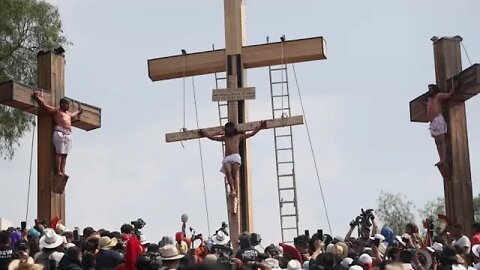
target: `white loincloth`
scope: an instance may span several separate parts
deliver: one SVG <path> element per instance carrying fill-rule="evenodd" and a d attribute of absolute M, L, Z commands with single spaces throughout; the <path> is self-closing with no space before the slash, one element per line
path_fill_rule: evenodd
<path fill-rule="evenodd" d="M 72 142 L 71 130 L 58 126 L 54 127 L 53 138 L 52 140 L 56 150 L 57 155 L 58 154 L 68 154 L 71 148 Z"/>
<path fill-rule="evenodd" d="M 443 134 L 446 134 L 447 132 L 447 125 L 445 120 L 442 114 L 440 112 L 430 123 L 429 128 L 430 132 L 433 137 Z"/>
<path fill-rule="evenodd" d="M 220 170 L 220 172 L 225 173 L 223 165 L 226 163 L 236 163 L 240 165 L 241 165 L 241 156 L 237 153 L 224 157 L 224 158 L 222 162 L 222 166 Z"/>

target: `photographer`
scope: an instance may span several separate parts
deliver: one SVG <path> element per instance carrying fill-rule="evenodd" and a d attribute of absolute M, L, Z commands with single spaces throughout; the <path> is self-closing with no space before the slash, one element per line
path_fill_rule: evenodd
<path fill-rule="evenodd" d="M 375 236 L 378 231 L 378 227 L 376 222 L 374 213 L 373 209 L 368 209 L 365 211 L 361 208 L 361 214 L 354 219 L 350 223 L 350 228 L 345 237 L 345 242 L 349 243 L 357 254 L 362 254 L 366 246 L 371 246 L 371 242 L 370 237 Z M 359 235 L 357 239 L 351 236 L 353 231 L 358 225 Z"/>
<path fill-rule="evenodd" d="M 136 263 L 138 258 L 142 252 L 142 247 L 139 240 L 135 234 L 134 233 L 134 229 L 132 225 L 128 224 L 124 224 L 121 228 L 121 232 L 126 239 L 125 257 L 124 269 L 129 270 L 135 270 L 136 266 Z"/>
<path fill-rule="evenodd" d="M 251 243 L 250 236 L 247 234 L 242 234 L 239 238 L 240 246 L 240 250 L 237 252 L 235 257 L 239 259 L 245 264 L 249 262 L 257 262 L 259 259 L 259 255 L 260 253 L 253 247 Z"/>

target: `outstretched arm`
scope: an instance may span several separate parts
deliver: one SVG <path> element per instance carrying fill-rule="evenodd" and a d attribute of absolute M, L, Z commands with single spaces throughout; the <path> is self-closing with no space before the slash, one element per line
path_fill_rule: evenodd
<path fill-rule="evenodd" d="M 214 141 L 224 141 L 224 136 L 213 136 L 204 131 L 205 130 L 200 129 L 199 132 L 200 135 Z"/>
<path fill-rule="evenodd" d="M 70 115 L 73 119 L 74 118 L 83 113 L 83 109 L 81 108 L 78 109 L 78 110 L 72 113 L 70 113 Z"/>
<path fill-rule="evenodd" d="M 250 133 L 242 135 L 241 139 L 246 139 L 251 137 L 255 135 L 262 129 L 266 128 L 266 121 L 264 120 L 262 121 L 261 121 L 260 125 L 256 127 L 254 131 Z"/>
<path fill-rule="evenodd" d="M 452 83 L 450 91 L 447 93 L 439 93 L 438 95 L 439 99 L 443 100 L 441 101 L 447 100 L 453 96 L 455 95 L 455 86 L 453 81 L 452 79 Z"/>
<path fill-rule="evenodd" d="M 42 108 L 43 108 L 47 111 L 51 113 L 54 113 L 56 111 L 55 108 L 45 103 L 45 101 L 44 101 L 41 93 L 37 91 L 35 91 L 33 95 L 33 98 L 39 102 Z"/>

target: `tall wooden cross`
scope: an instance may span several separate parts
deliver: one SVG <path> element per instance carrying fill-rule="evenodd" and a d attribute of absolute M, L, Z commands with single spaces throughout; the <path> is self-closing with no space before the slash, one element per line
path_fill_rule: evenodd
<path fill-rule="evenodd" d="M 246 46 L 244 0 L 224 0 L 225 41 L 226 45 L 225 49 L 178 55 L 148 60 L 149 77 L 154 81 L 164 80 L 196 75 L 227 71 L 227 88 L 223 92 L 242 92 L 241 96 L 226 94 L 228 102 L 228 120 L 238 124 L 239 132 L 252 131 L 260 122 L 247 122 L 247 104 L 244 99 L 251 98 L 251 89 L 245 88 L 245 69 L 299 62 L 326 59 L 324 38 L 320 37 L 257 45 Z M 240 154 L 242 158 L 242 165 L 240 171 L 240 181 L 238 191 L 240 195 L 239 202 L 239 211 L 238 215 L 229 210 L 230 233 L 231 239 L 235 241 L 239 233 L 245 231 L 251 232 L 253 228 L 252 211 L 252 196 L 248 145 L 244 140 L 240 146 Z M 280 119 L 266 120 L 267 128 L 272 128 L 291 125 L 303 124 L 303 116 L 297 116 Z M 188 131 L 166 134 L 166 141 L 169 142 L 200 138 L 198 130 Z M 223 131 L 222 127 L 204 129 L 210 134 L 217 134 Z"/>
<path fill-rule="evenodd" d="M 473 221 L 473 203 L 472 186 L 469 156 L 468 138 L 466 120 L 465 105 L 465 101 L 476 95 L 480 92 L 480 64 L 475 64 L 463 71 L 461 61 L 461 36 L 452 37 L 432 38 L 433 43 L 436 77 L 436 83 L 443 92 L 447 92 L 450 88 L 452 84 L 452 79 L 456 86 L 456 94 L 446 105 L 444 109 L 447 123 L 447 159 L 449 170 L 444 171 L 440 170 L 443 176 L 446 214 L 451 222 L 463 225 L 463 230 L 466 235 L 471 236 L 471 228 Z M 428 122 L 425 102 L 428 98 L 427 93 L 425 93 L 410 102 L 410 117 L 412 122 Z"/>
<path fill-rule="evenodd" d="M 50 221 L 53 217 L 57 217 L 65 223 L 65 193 L 61 188 L 55 187 L 56 183 L 63 179 L 56 178 L 55 153 L 52 142 L 52 137 L 54 126 L 54 120 L 51 114 L 39 108 L 38 104 L 32 97 L 33 93 L 36 88 L 27 86 L 14 81 L 8 81 L 0 84 L 0 103 L 4 105 L 37 115 L 38 123 L 37 128 L 38 132 L 37 175 L 38 179 L 37 202 L 37 217 L 42 220 Z M 64 97 L 64 71 L 65 59 L 63 53 L 47 52 L 40 52 L 37 56 L 37 64 L 38 68 L 37 81 L 37 87 L 43 90 L 43 98 L 47 104 L 57 108 L 59 107 L 59 100 Z M 101 109 L 87 104 L 78 102 L 68 98 L 70 101 L 70 110 L 77 110 L 79 106 L 83 109 L 83 113 L 76 119 L 72 119 L 72 125 L 76 127 L 87 131 L 99 128 L 101 124 Z"/>

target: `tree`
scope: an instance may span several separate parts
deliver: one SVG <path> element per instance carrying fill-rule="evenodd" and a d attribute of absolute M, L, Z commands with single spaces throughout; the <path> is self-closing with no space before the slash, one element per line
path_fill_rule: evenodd
<path fill-rule="evenodd" d="M 419 210 L 420 217 L 423 219 L 431 215 L 435 217 L 440 213 L 445 215 L 445 202 L 444 198 L 437 198 L 437 199 L 430 201 L 425 205 L 423 210 Z M 480 193 L 479 195 L 473 198 L 474 219 L 477 221 L 480 221 Z"/>
<path fill-rule="evenodd" d="M 416 220 L 411 210 L 414 206 L 412 202 L 408 201 L 406 196 L 402 193 L 394 194 L 382 191 L 378 199 L 378 209 L 376 210 L 376 214 L 381 221 L 386 225 L 392 228 L 392 229 L 396 235 L 401 235 L 405 230 L 405 225 Z"/>
<path fill-rule="evenodd" d="M 51 50 L 67 44 L 67 40 L 63 35 L 61 22 L 59 13 L 56 7 L 43 1 L 31 0 L 0 0 L 0 82 L 13 79 L 32 86 L 36 86 L 36 56 L 39 51 Z M 34 118 L 26 113 L 0 105 L 0 156 L 6 159 L 10 159 L 14 156 L 15 147 L 19 145 L 19 140 L 25 133 L 29 131 L 34 122 Z"/>

